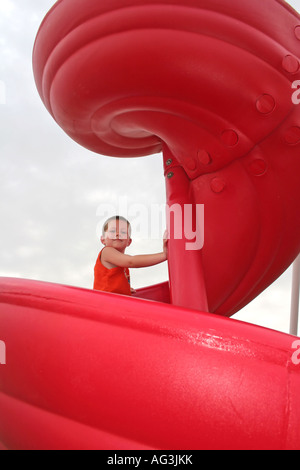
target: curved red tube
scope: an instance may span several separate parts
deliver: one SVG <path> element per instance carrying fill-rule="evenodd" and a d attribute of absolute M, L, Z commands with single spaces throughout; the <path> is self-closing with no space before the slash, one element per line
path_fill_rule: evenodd
<path fill-rule="evenodd" d="M 0 367 L 0 445 L 12 449 L 183 449 L 300 449 L 299 413 L 300 376 L 299 353 L 292 347 L 296 338 L 280 333 L 209 314 L 203 314 L 165 304 L 99 292 L 31 281 L 2 279 L 0 285 L 0 309 L 1 335 L 7 346 L 7 364 Z"/>
<path fill-rule="evenodd" d="M 132 0 L 129 5 L 122 0 L 85 1 L 60 0 L 46 17 L 38 33 L 33 54 L 34 74 L 41 98 L 59 125 L 76 141 L 90 150 L 107 155 L 130 157 L 161 151 L 163 144 L 169 158 L 176 162 L 172 185 L 177 184 L 177 168 L 186 174 L 186 194 L 181 197 L 193 205 L 205 204 L 205 239 L 201 257 L 201 269 L 197 265 L 200 258 L 196 252 L 188 256 L 194 262 L 185 261 L 186 270 L 193 269 L 194 284 L 185 282 L 185 276 L 176 282 L 172 266 L 179 255 L 171 242 L 170 253 L 170 278 L 174 279 L 173 290 L 179 293 L 181 282 L 185 286 L 178 304 L 190 306 L 195 290 L 203 290 L 199 269 L 203 270 L 209 311 L 230 316 L 249 302 L 274 281 L 292 262 L 300 251 L 299 190 L 300 107 L 292 102 L 292 84 L 300 78 L 299 45 L 300 16 L 282 1 L 198 0 Z M 197 309 L 203 302 L 196 299 L 192 306 Z"/>
<path fill-rule="evenodd" d="M 209 314 L 203 310 L 229 316 L 256 296 L 280 275 L 300 251 L 299 188 L 300 108 L 293 98 L 300 75 L 300 16 L 281 0 L 184 0 L 131 0 L 129 4 L 123 0 L 59 0 L 46 17 L 37 36 L 33 58 L 35 78 L 42 99 L 58 124 L 77 142 L 95 152 L 124 157 L 143 155 L 163 150 L 168 204 L 177 204 L 181 211 L 187 203 L 194 209 L 200 204 L 205 208 L 204 244 L 199 250 L 186 250 L 187 236 L 176 241 L 174 224 L 170 228 L 170 290 L 164 285 L 138 293 L 156 302 L 31 281 L 2 279 L 0 283 L 0 333 L 6 356 L 0 372 L 0 448 L 75 449 L 300 449 L 300 384 L 299 343 L 294 337 Z"/>

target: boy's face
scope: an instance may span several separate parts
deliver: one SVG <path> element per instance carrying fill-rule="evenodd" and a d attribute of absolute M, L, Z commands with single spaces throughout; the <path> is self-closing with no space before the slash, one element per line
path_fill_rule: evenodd
<path fill-rule="evenodd" d="M 112 247 L 122 252 L 130 245 L 132 241 L 130 237 L 129 228 L 127 222 L 122 220 L 110 220 L 106 231 L 104 235 L 101 239 L 102 243 L 107 247 Z"/>

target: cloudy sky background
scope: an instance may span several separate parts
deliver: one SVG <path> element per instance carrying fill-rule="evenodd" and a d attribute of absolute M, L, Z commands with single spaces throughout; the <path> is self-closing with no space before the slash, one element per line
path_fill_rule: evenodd
<path fill-rule="evenodd" d="M 162 206 L 165 202 L 165 188 L 161 155 L 135 159 L 117 159 L 96 155 L 80 147 L 65 135 L 45 109 L 37 93 L 32 72 L 32 50 L 35 37 L 42 19 L 55 2 L 51 0 L 0 0 L 0 182 L 0 276 L 26 278 L 91 288 L 93 283 L 93 269 L 96 257 L 100 249 L 99 229 L 110 208 L 118 211 L 120 199 L 131 208 L 137 203 L 144 205 L 150 209 L 151 205 Z M 238 319 L 286 332 L 289 328 L 291 285 L 291 267 L 285 274 L 260 296 L 234 317 Z M 167 267 L 165 263 L 159 266 L 132 271 L 132 283 L 135 288 L 164 281 L 168 278 Z M 136 236 L 128 253 L 135 254 L 160 251 L 164 226 L 162 222 L 148 240 Z M 300 0 L 289 0 L 291 5 L 300 13 Z"/>

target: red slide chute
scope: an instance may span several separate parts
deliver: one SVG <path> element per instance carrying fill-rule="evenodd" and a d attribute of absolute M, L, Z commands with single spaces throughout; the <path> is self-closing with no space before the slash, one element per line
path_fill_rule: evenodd
<path fill-rule="evenodd" d="M 2 279 L 0 289 L 0 304 L 1 334 L 7 346 L 7 364 L 0 367 L 0 439 L 5 447 L 12 449 L 262 449 L 300 449 L 300 418 L 300 366 L 297 359 L 300 355 L 293 347 L 295 339 L 287 335 L 233 320 L 147 300 L 133 299 L 123 296 L 33 281 Z"/>
<path fill-rule="evenodd" d="M 34 75 L 41 98 L 55 120 L 71 138 L 93 152 L 120 157 L 135 157 L 163 151 L 168 207 L 204 206 L 204 240 L 192 247 L 182 224 L 183 237 L 178 239 L 173 218 L 169 228 L 169 283 L 138 292 L 139 299 L 32 281 L 5 279 L 0 280 L 0 308 L 1 338 L 6 344 L 7 363 L 0 366 L 0 441 L 5 448 L 193 449 L 300 449 L 300 367 L 294 337 L 224 318 L 231 316 L 263 291 L 293 262 L 300 250 L 300 158 L 300 106 L 294 102 L 295 85 L 300 79 L 300 16 L 282 0 L 130 0 L 59 0 L 45 18 L 37 35 L 33 56 Z"/>

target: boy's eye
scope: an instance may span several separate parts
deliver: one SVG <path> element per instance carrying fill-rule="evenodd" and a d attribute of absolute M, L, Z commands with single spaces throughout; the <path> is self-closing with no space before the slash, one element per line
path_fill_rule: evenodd
<path fill-rule="evenodd" d="M 127 239 L 128 235 L 126 228 L 118 230 L 115 228 L 111 228 L 109 229 L 108 230 L 108 237 L 110 238 L 114 238 L 118 232 L 118 234 L 120 239 Z"/>
<path fill-rule="evenodd" d="M 115 230 L 108 230 L 108 236 L 109 238 L 113 238 L 115 235 Z"/>

